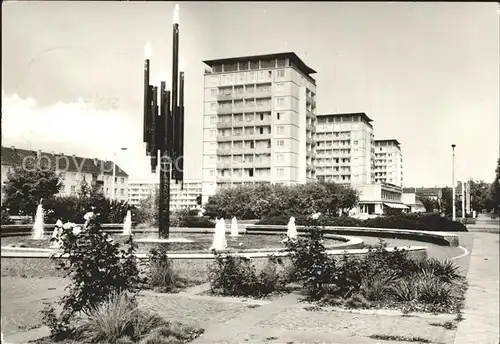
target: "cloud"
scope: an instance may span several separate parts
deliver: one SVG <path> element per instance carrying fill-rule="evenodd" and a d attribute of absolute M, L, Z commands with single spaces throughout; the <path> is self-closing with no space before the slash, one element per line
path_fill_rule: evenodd
<path fill-rule="evenodd" d="M 8 146 L 13 145 L 17 147 L 59 153 L 72 154 L 91 158 L 112 159 L 114 151 L 124 146 L 129 149 L 125 156 L 117 159 L 128 173 L 141 173 L 141 168 L 147 169 L 147 160 L 142 152 L 142 129 L 133 120 L 133 116 L 121 109 L 113 108 L 112 104 L 103 104 L 102 99 L 98 102 L 79 99 L 69 103 L 58 102 L 49 106 L 41 106 L 34 98 L 22 99 L 16 94 L 9 94 L 2 91 L 2 145 Z M 143 161 L 139 165 L 134 157 Z"/>

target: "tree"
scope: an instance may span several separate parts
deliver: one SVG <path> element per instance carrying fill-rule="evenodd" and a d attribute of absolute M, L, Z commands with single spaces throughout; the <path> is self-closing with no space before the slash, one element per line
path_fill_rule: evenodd
<path fill-rule="evenodd" d="M 485 209 L 490 209 L 491 207 L 490 196 L 491 198 L 491 185 L 483 181 L 475 181 L 471 179 L 469 182 L 470 186 L 471 210 L 476 210 L 477 212 L 481 212 Z"/>
<path fill-rule="evenodd" d="M 438 202 L 435 200 L 429 197 L 420 197 L 420 200 L 424 206 L 426 210 L 426 212 L 430 213 L 436 211 L 439 207 Z"/>
<path fill-rule="evenodd" d="M 444 211 L 447 215 L 451 215 L 452 213 L 452 194 L 453 196 L 452 188 L 447 187 L 442 189 L 441 211 Z M 456 196 L 455 201 L 455 209 L 457 210 L 461 208 L 460 203 L 457 196 Z"/>
<path fill-rule="evenodd" d="M 491 185 L 490 192 L 490 198 L 491 206 L 497 214 L 500 210 L 500 157 L 497 162 L 497 167 L 495 171 L 496 173 L 495 179 Z"/>
<path fill-rule="evenodd" d="M 16 214 L 34 216 L 38 205 L 41 199 L 46 199 L 51 197 L 58 193 L 62 184 L 56 172 L 47 164 L 39 160 L 34 162 L 24 161 L 22 166 L 16 166 L 13 171 L 8 172 L 4 190 L 5 197 L 4 206 L 10 209 L 11 214 Z"/>
<path fill-rule="evenodd" d="M 86 181 L 82 181 L 80 185 L 80 190 L 78 190 L 78 197 L 83 198 L 91 198 L 89 199 L 100 198 L 98 199 L 105 198 L 105 197 L 102 190 L 102 186 L 95 184 L 89 185 Z"/>

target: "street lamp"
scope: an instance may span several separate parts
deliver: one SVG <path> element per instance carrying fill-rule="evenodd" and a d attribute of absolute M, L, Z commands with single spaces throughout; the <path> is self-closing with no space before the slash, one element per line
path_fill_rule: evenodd
<path fill-rule="evenodd" d="M 114 151 L 113 158 L 113 163 L 112 182 L 112 194 L 111 199 L 114 200 L 115 198 L 115 189 L 116 163 L 117 151 Z M 124 151 L 128 149 L 126 148 L 120 148 L 120 150 Z"/>
<path fill-rule="evenodd" d="M 456 221 L 456 217 L 455 200 L 455 149 L 456 145 L 454 144 L 451 145 L 452 149 L 452 221 Z"/>

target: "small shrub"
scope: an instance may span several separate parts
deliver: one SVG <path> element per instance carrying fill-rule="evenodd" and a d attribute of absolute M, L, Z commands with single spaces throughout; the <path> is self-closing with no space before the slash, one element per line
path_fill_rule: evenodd
<path fill-rule="evenodd" d="M 401 279 L 397 281 L 391 286 L 391 290 L 394 296 L 397 301 L 408 301 L 406 302 L 417 300 L 418 296 L 418 291 L 415 284 L 414 280 L 409 278 L 405 279 Z"/>
<path fill-rule="evenodd" d="M 162 292 L 171 292 L 188 285 L 188 281 L 180 276 L 174 269 L 171 261 L 167 256 L 166 250 L 162 249 L 151 249 L 149 257 L 150 264 L 148 281 L 150 287 L 155 288 Z"/>
<path fill-rule="evenodd" d="M 199 329 L 177 323 L 172 324 L 157 315 L 140 310 L 134 298 L 128 296 L 124 293 L 114 293 L 103 303 L 93 308 L 86 319 L 84 319 L 78 329 L 78 338 L 84 342 L 97 343 L 111 343 L 115 344 L 142 343 L 178 343 L 182 344 L 188 341 L 192 341 L 204 331 Z"/>
<path fill-rule="evenodd" d="M 134 253 L 135 248 L 131 235 L 126 243 L 130 247 L 126 250 L 120 250 L 120 245 L 113 242 L 107 233 L 101 232 L 99 223 L 96 219 L 92 219 L 87 227 L 83 229 L 79 235 L 73 234 L 72 228 L 64 229 L 61 239 L 63 251 L 61 255 L 52 257 L 66 270 L 66 277 L 70 277 L 71 283 L 66 288 L 69 292 L 61 298 L 59 302 L 63 307 L 63 311 L 56 322 L 55 313 L 48 310 L 44 314 L 44 324 L 50 328 L 53 336 L 60 336 L 72 331 L 71 321 L 76 314 L 80 312 L 87 314 L 100 304 L 107 300 L 110 295 L 119 292 L 129 292 L 134 293 L 138 291 L 141 281 L 139 277 L 139 271 Z"/>
<path fill-rule="evenodd" d="M 258 279 L 260 286 L 262 294 L 269 294 L 276 290 L 281 289 L 282 279 L 278 271 L 276 264 L 268 262 L 260 272 L 258 275 Z"/>
<path fill-rule="evenodd" d="M 367 300 L 372 301 L 376 301 L 383 300 L 393 284 L 396 280 L 396 275 L 388 273 L 390 274 L 379 274 L 364 278 L 361 283 L 360 289 L 361 293 Z"/>
<path fill-rule="evenodd" d="M 328 288 L 332 283 L 332 279 L 335 275 L 335 261 L 326 254 L 323 237 L 323 231 L 317 227 L 307 227 L 306 230 L 308 234 L 306 237 L 300 237 L 296 240 L 289 240 L 285 242 L 285 245 L 290 252 L 290 258 L 295 269 L 295 278 L 302 283 L 309 297 L 315 299 L 319 299 L 326 293 Z"/>
<path fill-rule="evenodd" d="M 123 293 L 112 293 L 107 301 L 93 307 L 86 318 L 84 319 L 79 327 L 78 336 L 83 341 L 95 343 L 101 342 L 114 343 L 121 337 L 125 335 L 129 336 L 134 334 L 135 319 L 137 311 L 137 303 Z"/>
<path fill-rule="evenodd" d="M 203 217 L 192 216 L 188 216 L 183 219 L 182 220 L 179 224 L 180 227 L 197 228 L 214 228 L 215 224 L 207 218 Z"/>
<path fill-rule="evenodd" d="M 441 261 L 434 258 L 426 259 L 420 262 L 420 269 L 423 271 L 430 271 L 443 282 L 450 282 L 456 279 L 460 276 L 460 268 L 457 264 L 450 260 Z"/>
<path fill-rule="evenodd" d="M 452 300 L 452 291 L 450 283 L 444 283 L 438 278 L 432 275 L 428 274 L 422 274 L 417 282 L 418 296 L 418 300 L 421 302 L 438 306 L 446 306 L 450 304 Z"/>
<path fill-rule="evenodd" d="M 3 209 L 0 212 L 0 225 L 8 225 L 13 224 L 13 222 L 8 214 L 7 210 Z"/>
<path fill-rule="evenodd" d="M 362 294 L 357 293 L 350 296 L 350 297 L 346 299 L 344 304 L 346 307 L 355 309 L 362 308 L 369 308 L 371 304 L 370 303 Z"/>
<path fill-rule="evenodd" d="M 214 263 L 209 266 L 209 279 L 212 292 L 220 295 L 261 297 L 272 293 L 281 290 L 283 286 L 283 280 L 279 274 L 277 268 L 277 262 L 270 260 L 260 273 L 257 273 L 256 269 L 251 263 L 249 259 L 244 257 L 229 255 L 224 256 L 217 253 Z"/>

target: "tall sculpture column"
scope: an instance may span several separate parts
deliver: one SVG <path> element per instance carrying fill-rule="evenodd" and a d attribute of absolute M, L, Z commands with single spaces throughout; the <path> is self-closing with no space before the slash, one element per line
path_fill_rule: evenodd
<path fill-rule="evenodd" d="M 143 139 L 146 144 L 146 152 L 151 161 L 151 172 L 155 174 L 158 163 L 158 152 L 160 153 L 159 190 L 158 215 L 159 238 L 169 238 L 170 204 L 170 182 L 172 178 L 178 183 L 183 181 L 183 136 L 184 124 L 183 97 L 184 73 L 181 72 L 180 91 L 178 86 L 179 72 L 178 68 L 179 42 L 179 8 L 177 4 L 174 11 L 172 59 L 172 92 L 165 89 L 166 82 L 162 81 L 159 89 L 149 85 L 150 71 L 150 51 L 146 58 L 144 66 L 144 126 Z M 160 96 L 160 104 L 158 107 L 157 100 Z"/>

